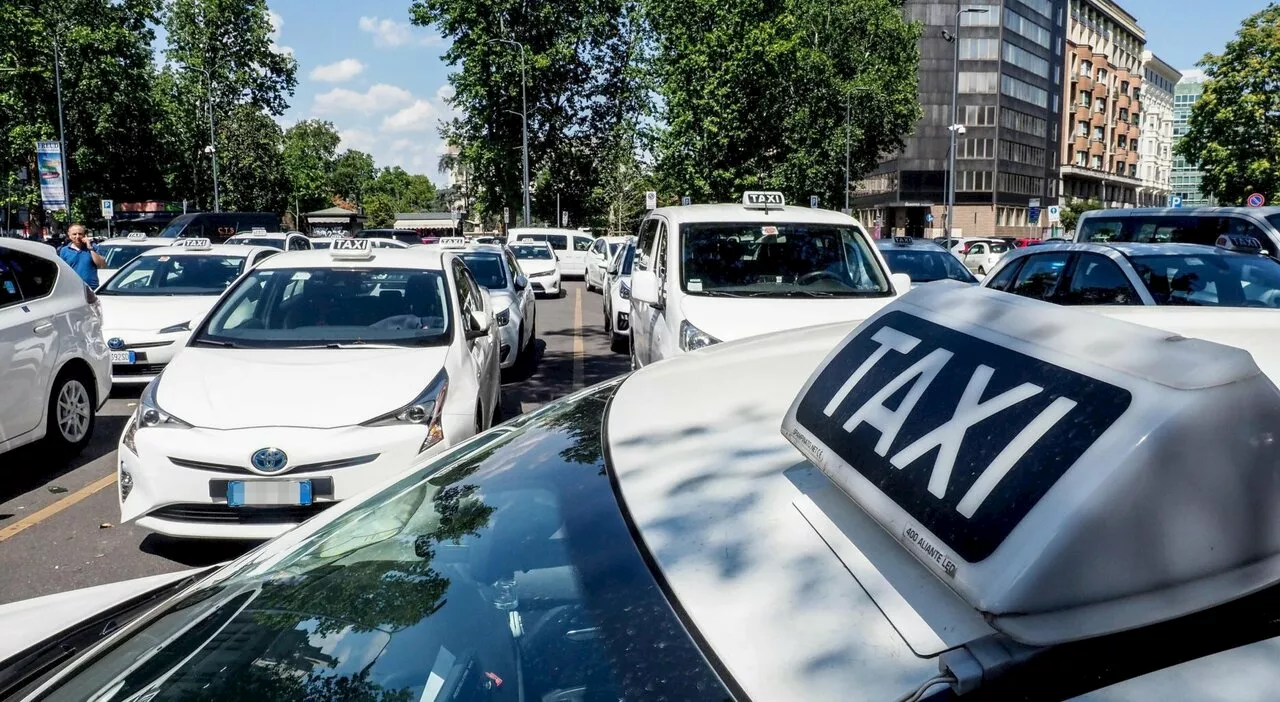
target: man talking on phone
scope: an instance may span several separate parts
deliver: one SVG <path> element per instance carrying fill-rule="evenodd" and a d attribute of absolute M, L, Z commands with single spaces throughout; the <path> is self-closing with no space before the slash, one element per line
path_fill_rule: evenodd
<path fill-rule="evenodd" d="M 80 224 L 73 224 L 68 230 L 69 243 L 58 249 L 58 256 L 71 267 L 91 289 L 96 289 L 99 284 L 98 269 L 105 267 L 106 263 L 105 259 L 92 244 L 87 235 L 86 228 Z"/>

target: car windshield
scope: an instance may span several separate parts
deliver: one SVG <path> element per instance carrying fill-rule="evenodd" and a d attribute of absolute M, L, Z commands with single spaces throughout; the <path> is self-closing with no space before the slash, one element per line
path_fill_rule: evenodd
<path fill-rule="evenodd" d="M 507 282 L 500 254 L 488 253 L 462 253 L 461 257 L 478 283 L 487 289 L 506 289 Z"/>
<path fill-rule="evenodd" d="M 224 244 L 237 245 L 264 246 L 284 250 L 286 243 L 284 238 L 256 237 L 234 237 L 227 240 Z"/>
<path fill-rule="evenodd" d="M 286 268 L 255 270 L 248 275 L 219 302 L 195 338 L 196 345 L 232 347 L 284 348 L 387 344 L 421 346 L 448 344 L 450 336 L 450 310 L 444 277 L 440 271 L 387 268 Z"/>
<path fill-rule="evenodd" d="M 157 255 L 139 256 L 127 264 L 97 292 L 101 295 L 219 295 L 239 276 L 244 266 L 246 257 L 221 254 L 188 254 L 184 255 Z"/>
<path fill-rule="evenodd" d="M 332 239 L 311 239 L 311 246 L 313 250 L 329 249 L 331 245 Z"/>
<path fill-rule="evenodd" d="M 121 243 L 104 243 L 97 246 L 100 254 L 105 258 L 106 264 L 104 268 L 115 270 L 119 269 L 148 250 L 151 247 L 139 245 L 128 245 Z"/>
<path fill-rule="evenodd" d="M 892 273 L 907 273 L 915 283 L 932 282 L 945 279 L 951 279 L 969 283 L 977 283 L 976 279 L 955 256 L 942 249 L 933 250 L 918 248 L 894 248 L 881 250 Z"/>
<path fill-rule="evenodd" d="M 179 218 L 172 221 L 161 230 L 157 236 L 162 237 L 174 238 L 178 237 L 181 233 L 192 220 L 189 218 Z"/>
<path fill-rule="evenodd" d="M 552 260 L 553 256 L 552 252 L 546 245 L 532 245 L 512 244 L 510 248 L 518 260 Z"/>
<path fill-rule="evenodd" d="M 408 230 L 374 229 L 363 230 L 355 236 L 359 238 L 369 238 L 392 239 L 408 244 L 418 244 L 422 243 L 422 238 L 416 232 Z"/>
<path fill-rule="evenodd" d="M 504 425 L 418 469 L 280 552 L 267 547 L 133 622 L 104 649 L 66 669 L 43 698 L 52 701 L 192 701 L 340 700 L 489 702 L 496 700 L 723 700 L 732 699 L 675 614 L 636 545 L 612 487 L 602 448 L 601 425 L 615 382 Z"/>
<path fill-rule="evenodd" d="M 1158 304 L 1168 305 L 1222 306 L 1229 307 L 1280 307 L 1280 263 L 1263 256 L 1208 253 L 1192 255 L 1155 255 L 1131 257 L 1131 261 L 1140 278 Z"/>
<path fill-rule="evenodd" d="M 778 297 L 799 296 L 869 296 L 890 294 L 886 277 L 878 267 L 866 241 L 855 228 L 818 224 L 705 223 L 680 226 L 681 245 L 682 285 L 688 293 L 696 295 L 733 295 Z"/>

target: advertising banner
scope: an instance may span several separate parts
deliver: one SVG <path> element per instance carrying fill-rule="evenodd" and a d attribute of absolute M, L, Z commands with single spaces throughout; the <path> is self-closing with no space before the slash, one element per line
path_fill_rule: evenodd
<path fill-rule="evenodd" d="M 38 141 L 36 145 L 37 168 L 43 205 L 46 210 L 66 210 L 67 206 L 63 173 L 64 164 L 59 141 Z"/>

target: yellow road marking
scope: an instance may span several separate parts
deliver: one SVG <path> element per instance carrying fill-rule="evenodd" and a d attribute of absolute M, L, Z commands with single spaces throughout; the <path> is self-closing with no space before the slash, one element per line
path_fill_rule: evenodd
<path fill-rule="evenodd" d="M 575 288 L 574 332 L 572 377 L 574 391 L 581 389 L 584 385 L 584 343 L 582 335 L 582 288 Z"/>
<path fill-rule="evenodd" d="M 49 505 L 0 530 L 0 542 L 5 541 L 30 527 L 34 526 L 70 507 L 84 500 L 116 482 L 116 474 L 112 473 Z"/>

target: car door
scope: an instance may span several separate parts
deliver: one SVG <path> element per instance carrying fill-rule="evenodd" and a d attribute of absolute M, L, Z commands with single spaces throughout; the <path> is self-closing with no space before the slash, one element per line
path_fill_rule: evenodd
<path fill-rule="evenodd" d="M 587 257 L 587 252 L 591 249 L 592 241 L 589 237 L 577 235 L 567 235 L 566 244 L 561 256 L 562 264 L 562 272 L 567 272 L 571 275 L 577 274 L 586 275 Z"/>
<path fill-rule="evenodd" d="M 587 255 L 587 273 L 590 282 L 603 290 L 605 279 L 605 269 L 607 264 L 608 246 L 606 241 L 602 238 L 598 238 L 592 243 Z"/>
<path fill-rule="evenodd" d="M 678 353 L 675 343 L 678 337 L 678 327 L 682 315 L 676 303 L 678 299 L 675 289 L 676 268 L 668 266 L 670 256 L 669 249 L 670 230 L 665 223 L 660 223 L 653 257 L 658 284 L 659 295 L 661 304 L 655 308 L 651 325 L 649 358 L 654 361 L 665 359 Z"/>
<path fill-rule="evenodd" d="M 649 361 L 649 343 L 653 309 L 652 305 L 641 301 L 632 296 L 630 301 L 631 305 L 631 320 L 630 331 L 632 338 L 632 352 L 639 365 L 646 365 Z M 633 266 L 633 273 L 652 270 L 654 265 L 653 257 L 660 221 L 656 218 L 650 218 L 641 223 Z"/>
<path fill-rule="evenodd" d="M 1057 295 L 1068 263 L 1072 255 L 1070 251 L 1028 255 L 1008 291 L 1021 296 L 1041 300 L 1057 302 Z"/>
<path fill-rule="evenodd" d="M 46 406 L 46 389 L 51 381 L 59 350 L 59 332 L 66 333 L 72 330 L 58 328 L 58 302 L 51 297 L 59 270 L 55 263 L 27 253 L 0 248 L 0 390 L 0 441 L 8 441 L 38 428 Z"/>
<path fill-rule="evenodd" d="M 503 249 L 503 256 L 511 277 L 511 281 L 519 307 L 524 325 L 524 332 L 528 340 L 532 340 L 534 331 L 536 327 L 536 307 L 535 298 L 532 288 L 514 256 L 509 249 Z M 515 276 L 524 276 L 526 281 L 524 289 L 515 289 Z M 521 343 L 526 343 L 526 339 L 522 339 Z"/>
<path fill-rule="evenodd" d="M 485 306 L 478 286 L 474 282 L 461 259 L 453 259 L 452 270 L 458 299 L 460 315 L 458 333 L 468 360 L 465 364 L 471 367 L 466 370 L 476 392 L 478 405 L 482 408 L 481 419 L 485 417 L 483 410 L 487 409 L 487 399 L 491 390 L 489 362 L 493 352 L 491 337 L 489 334 L 470 339 L 466 338 L 466 332 L 470 327 L 470 316 L 472 312 L 484 312 Z"/>
<path fill-rule="evenodd" d="M 1061 286 L 1062 291 L 1056 301 L 1066 305 L 1140 305 L 1145 304 L 1139 293 L 1119 265 L 1104 255 L 1093 253 L 1080 253 L 1069 274 L 1069 280 Z"/>
<path fill-rule="evenodd" d="M 983 264 L 988 253 L 988 245 L 984 242 L 976 242 L 969 245 L 966 251 L 964 259 L 966 267 L 975 272 Z"/>

